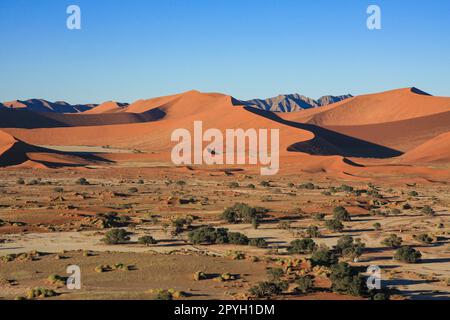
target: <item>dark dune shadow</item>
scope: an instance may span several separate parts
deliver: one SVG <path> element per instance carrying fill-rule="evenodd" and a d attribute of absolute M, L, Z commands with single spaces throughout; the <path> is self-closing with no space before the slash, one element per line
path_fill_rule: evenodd
<path fill-rule="evenodd" d="M 373 158 L 387 158 L 396 157 L 402 155 L 400 151 L 376 144 L 349 136 L 314 125 L 285 120 L 272 112 L 258 109 L 251 107 L 244 107 L 245 110 L 279 123 L 312 132 L 315 136 L 312 140 L 295 143 L 288 148 L 288 151 L 304 152 L 313 155 L 322 155 L 326 156 L 337 155 L 348 157 Z M 356 164 L 347 159 L 350 164 L 354 165 Z"/>

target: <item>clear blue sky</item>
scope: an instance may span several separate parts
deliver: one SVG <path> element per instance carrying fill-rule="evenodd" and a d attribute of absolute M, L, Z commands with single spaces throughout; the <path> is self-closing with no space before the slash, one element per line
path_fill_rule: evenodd
<path fill-rule="evenodd" d="M 227 93 L 241 99 L 270 97 L 282 93 L 301 93 L 315 98 L 327 94 L 361 94 L 402 87 L 416 86 L 433 94 L 450 96 L 450 1 L 446 0 L 340 0 L 77 0 L 0 0 L 0 101 L 35 98 L 82 103 L 116 100 L 126 102 L 195 89 L 202 91 Z M 366 27 L 366 10 L 369 4 L 378 4 L 382 10 L 382 31 L 369 31 Z M 66 28 L 66 7 L 71 4 L 80 5 L 82 13 L 82 31 L 71 31 Z"/>

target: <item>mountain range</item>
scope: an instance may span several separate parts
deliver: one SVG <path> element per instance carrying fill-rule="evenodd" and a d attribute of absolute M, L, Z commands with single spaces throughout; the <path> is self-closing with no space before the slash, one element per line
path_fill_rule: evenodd
<path fill-rule="evenodd" d="M 129 104 L 112 101 L 105 102 L 101 104 L 82 104 L 72 105 L 63 101 L 52 102 L 42 99 L 31 99 L 27 100 L 18 100 L 0 103 L 0 108 L 6 108 L 20 110 L 27 110 L 35 112 L 70 113 L 84 113 L 88 114 L 97 113 L 109 113 L 118 112 L 129 106 Z M 263 110 L 277 112 L 293 112 L 307 109 L 320 107 L 335 103 L 353 97 L 349 94 L 340 96 L 323 96 L 317 100 L 298 94 L 288 94 L 266 99 L 239 100 L 235 99 L 238 104 L 257 108 Z"/>

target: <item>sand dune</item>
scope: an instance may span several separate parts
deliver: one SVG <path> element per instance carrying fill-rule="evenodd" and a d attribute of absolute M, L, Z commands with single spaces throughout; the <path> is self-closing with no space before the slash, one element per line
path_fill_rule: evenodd
<path fill-rule="evenodd" d="M 410 163 L 450 163 L 450 132 L 446 132 L 420 145 L 402 156 L 402 161 Z"/>
<path fill-rule="evenodd" d="M 396 162 L 414 162 L 414 154 L 428 150 L 435 156 L 421 157 L 424 162 L 445 159 L 448 147 L 438 154 L 433 150 L 434 138 L 450 130 L 450 98 L 428 96 L 417 89 L 411 88 L 355 97 L 328 106 L 291 113 L 275 113 L 241 105 L 231 96 L 215 93 L 204 93 L 192 91 L 169 96 L 137 101 L 125 107 L 109 102 L 82 114 L 34 113 L 24 110 L 20 111 L 0 110 L 0 124 L 4 131 L 29 145 L 80 146 L 102 146 L 109 145 L 116 148 L 137 149 L 144 153 L 121 155 L 103 155 L 105 159 L 116 161 L 153 161 L 170 164 L 170 152 L 173 146 L 170 137 L 173 130 L 180 128 L 193 129 L 193 121 L 203 121 L 204 129 L 215 128 L 223 131 L 229 128 L 275 128 L 280 130 L 280 156 L 283 168 L 292 172 L 317 172 L 332 173 L 364 179 L 364 172 L 397 172 L 405 170 L 413 174 L 414 168 L 393 167 L 391 159 L 397 158 Z M 34 153 L 25 159 L 45 164 L 54 162 L 80 165 L 89 163 L 89 159 L 68 159 L 68 154 L 56 154 L 46 151 Z M 373 165 L 361 159 L 386 159 L 384 164 Z M 430 175 L 426 169 L 420 168 L 415 171 Z M 23 127 L 14 126 L 18 121 Z M 419 151 L 411 151 L 417 147 Z"/>
<path fill-rule="evenodd" d="M 120 103 L 113 101 L 109 101 L 101 104 L 95 107 L 84 112 L 84 114 L 94 114 L 111 113 L 120 112 L 129 105 L 126 103 Z"/>
<path fill-rule="evenodd" d="M 357 96 L 331 105 L 320 108 L 292 114 L 281 115 L 286 119 L 293 121 L 306 122 L 312 124 L 323 126 L 346 126 L 376 124 L 417 118 L 450 111 L 450 98 L 430 96 L 415 88 L 406 88 L 381 93 Z"/>

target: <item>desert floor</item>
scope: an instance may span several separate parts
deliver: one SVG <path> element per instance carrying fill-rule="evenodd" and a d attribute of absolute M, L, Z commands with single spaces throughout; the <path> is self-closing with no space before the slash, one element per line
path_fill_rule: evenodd
<path fill-rule="evenodd" d="M 400 179 L 387 181 L 373 178 L 373 186 L 382 196 L 381 202 L 366 194 L 357 195 L 342 191 L 327 193 L 331 187 L 338 187 L 344 184 L 359 189 L 368 189 L 367 181 L 356 182 L 340 180 L 320 175 L 304 173 L 263 177 L 245 171 L 201 170 L 161 166 L 132 166 L 100 167 L 88 169 L 70 168 L 49 170 L 19 169 L 0 169 L 0 256 L 11 256 L 10 261 L 0 261 L 0 299 L 11 299 L 24 296 L 29 288 L 43 287 L 55 290 L 58 294 L 54 299 L 152 299 L 155 289 L 172 289 L 186 293 L 185 299 L 247 299 L 249 287 L 267 279 L 267 268 L 281 266 L 288 260 L 298 259 L 304 263 L 309 255 L 290 255 L 285 251 L 291 240 L 303 238 L 307 226 L 317 225 L 323 235 L 314 242 L 332 247 L 342 235 L 348 235 L 361 239 L 367 246 L 359 260 L 349 262 L 356 266 L 378 265 L 381 269 L 384 284 L 398 290 L 397 299 L 450 299 L 450 192 L 450 187 L 443 183 L 406 183 Z M 188 231 L 202 225 L 227 228 L 231 231 L 241 232 L 251 238 L 264 238 L 268 243 L 268 249 L 241 245 L 194 245 L 188 242 Z M 220 212 L 236 203 L 242 203 L 266 208 L 270 210 L 257 229 L 250 224 L 228 224 L 219 218 Z M 407 264 L 393 260 L 394 250 L 381 244 L 382 239 L 394 233 L 423 254 L 421 263 Z M 107 245 L 101 241 L 110 227 L 104 225 L 104 215 L 115 211 L 124 221 L 123 228 L 131 233 L 131 239 L 127 244 Z M 276 299 L 356 299 L 355 297 L 339 295 L 329 291 L 330 284 L 326 276 L 318 274 L 315 279 L 316 291 L 309 294 L 299 294 L 290 289 Z M 339 233 L 329 231 L 313 215 L 323 212 L 329 219 L 335 206 L 344 206 L 351 214 L 352 220 L 344 223 L 346 229 Z M 67 265 L 79 265 L 82 271 L 82 290 L 69 290 L 61 284 L 50 283 L 47 278 L 53 274 L 66 276 Z M 196 218 L 178 234 L 173 233 L 172 220 L 188 216 Z M 122 264 L 130 268 L 96 273 L 97 266 Z M 148 246 L 136 243 L 142 235 L 150 235 L 158 240 L 157 244 Z M 432 244 L 419 243 L 412 236 L 425 232 L 433 238 Z M 436 211 L 435 216 L 426 216 L 420 211 L 427 204 Z M 193 276 L 198 270 L 208 275 L 206 280 L 195 281 Z M 234 275 L 234 279 L 219 282 L 218 277 L 225 272 Z M 312 182 L 315 189 L 307 189 L 300 185 Z M 76 182 L 80 178 L 85 178 L 89 184 L 81 185 Z M 375 208 L 389 214 L 375 214 L 370 210 Z M 382 225 L 380 231 L 373 228 L 376 221 Z M 400 209 L 394 214 L 388 213 L 393 209 Z M 412 209 L 403 209 L 407 202 Z M 271 183 L 264 187 L 263 180 Z"/>

